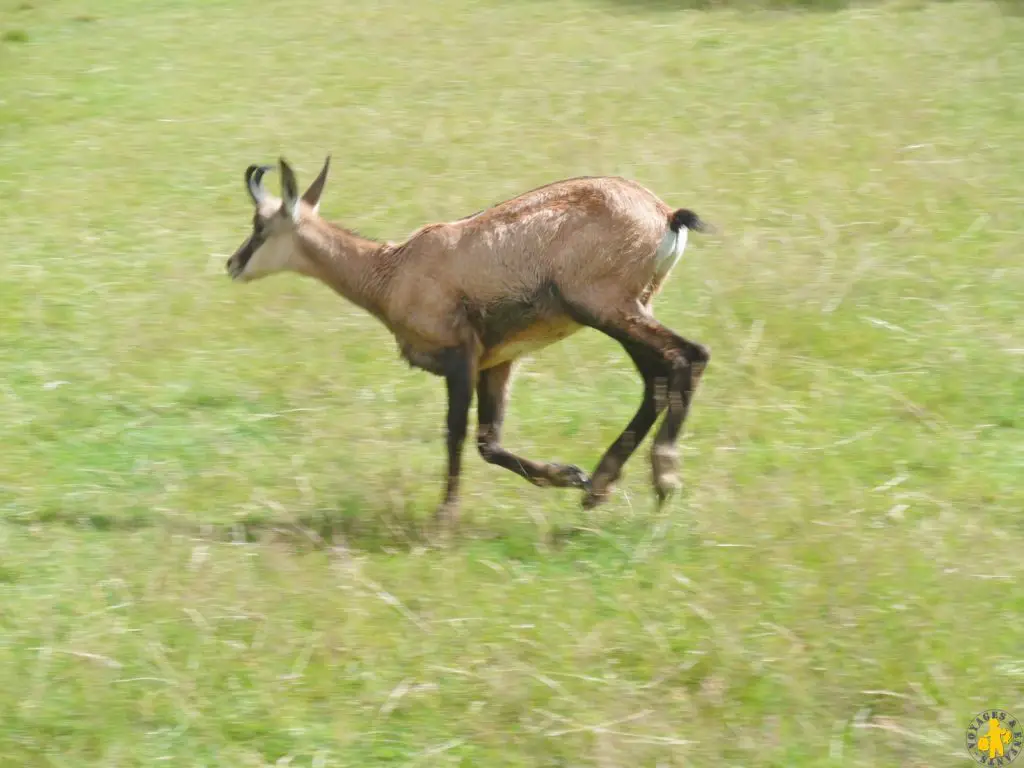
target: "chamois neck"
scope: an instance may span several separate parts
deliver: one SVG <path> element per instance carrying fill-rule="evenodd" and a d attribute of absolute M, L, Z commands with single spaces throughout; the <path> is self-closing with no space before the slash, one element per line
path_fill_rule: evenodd
<path fill-rule="evenodd" d="M 309 275 L 319 280 L 348 300 L 378 317 L 382 316 L 382 299 L 387 279 L 379 258 L 383 245 L 323 219 L 307 219 L 300 224 L 297 230 L 301 246 L 310 264 Z"/>

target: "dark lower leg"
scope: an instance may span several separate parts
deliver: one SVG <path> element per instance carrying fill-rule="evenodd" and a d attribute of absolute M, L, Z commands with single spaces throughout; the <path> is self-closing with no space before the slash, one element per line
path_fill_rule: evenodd
<path fill-rule="evenodd" d="M 684 424 L 692 394 L 710 356 L 706 348 L 679 336 L 659 322 L 651 313 L 647 305 L 635 300 L 629 302 L 616 312 L 588 310 L 589 302 L 595 301 L 595 296 L 583 296 L 581 300 L 567 301 L 567 308 L 576 321 L 596 328 L 622 343 L 630 352 L 639 368 L 642 364 L 636 355 L 645 360 L 650 372 L 645 375 L 645 399 L 633 421 L 607 453 L 593 474 L 591 491 L 584 497 L 584 506 L 593 507 L 607 497 L 607 487 L 617 475 L 625 459 L 633 452 L 625 450 L 625 445 L 639 443 L 663 408 L 667 408 L 669 412 L 657 436 L 652 454 L 655 487 L 661 502 L 678 483 L 675 442 Z"/>
<path fill-rule="evenodd" d="M 655 437 L 651 453 L 654 486 L 660 503 L 664 502 L 681 484 L 678 472 L 678 454 L 677 441 L 685 423 L 694 393 L 709 359 L 709 352 L 702 346 L 678 337 L 680 349 L 686 362 L 676 362 L 668 382 L 668 403 L 666 416 Z"/>
<path fill-rule="evenodd" d="M 508 389 L 513 363 L 508 362 L 480 372 L 477 388 L 478 408 L 478 449 L 485 461 L 511 471 L 538 486 L 569 487 L 584 488 L 588 483 L 587 473 L 573 465 L 536 462 L 519 456 L 503 448 L 500 442 L 508 394 Z"/>
<path fill-rule="evenodd" d="M 473 361 L 468 351 L 461 349 L 452 349 L 445 356 L 444 366 L 448 400 L 446 431 L 448 459 L 447 464 L 447 480 L 444 501 L 437 511 L 437 517 L 446 517 L 453 520 L 457 515 L 462 453 L 468 425 L 468 418 L 472 397 Z"/>
<path fill-rule="evenodd" d="M 666 386 L 663 374 L 664 366 L 651 351 L 634 342 L 622 341 L 623 346 L 630 355 L 643 378 L 644 386 L 643 398 L 640 406 L 630 423 L 603 455 L 592 475 L 590 490 L 584 495 L 583 504 L 584 509 L 591 509 L 607 499 L 613 483 L 619 478 L 624 465 L 648 433 L 665 405 L 664 391 Z"/>

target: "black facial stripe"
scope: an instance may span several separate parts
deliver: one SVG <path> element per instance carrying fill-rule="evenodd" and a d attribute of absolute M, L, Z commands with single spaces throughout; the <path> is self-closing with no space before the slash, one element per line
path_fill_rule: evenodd
<path fill-rule="evenodd" d="M 266 239 L 265 235 L 255 230 L 237 251 L 237 264 L 243 270 L 255 252 L 262 246 Z"/>

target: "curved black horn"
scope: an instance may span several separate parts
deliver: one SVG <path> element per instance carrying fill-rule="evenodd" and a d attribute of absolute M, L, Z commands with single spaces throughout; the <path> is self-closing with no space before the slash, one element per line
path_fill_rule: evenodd
<path fill-rule="evenodd" d="M 245 178 L 247 189 L 254 203 L 257 205 L 261 204 L 266 195 L 266 193 L 262 186 L 262 177 L 267 172 L 273 170 L 273 167 L 268 165 L 250 165 L 245 172 Z"/>

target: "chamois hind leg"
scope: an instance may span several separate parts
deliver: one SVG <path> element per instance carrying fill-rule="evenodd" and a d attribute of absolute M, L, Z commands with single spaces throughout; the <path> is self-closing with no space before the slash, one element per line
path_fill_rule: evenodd
<path fill-rule="evenodd" d="M 480 372 L 477 385 L 478 415 L 478 450 L 485 461 L 507 469 L 539 486 L 586 488 L 589 484 L 589 478 L 583 470 L 573 465 L 535 462 L 516 455 L 502 447 L 500 443 L 513 363 L 509 361 Z"/>
<path fill-rule="evenodd" d="M 667 387 L 668 406 L 666 415 L 655 437 L 651 452 L 651 461 L 654 485 L 660 504 L 664 503 L 669 496 L 680 487 L 681 481 L 678 475 L 678 454 L 677 441 L 687 417 L 694 394 L 710 358 L 710 353 L 706 346 L 685 339 L 673 333 L 676 344 L 685 361 L 684 365 L 673 365 Z"/>
<path fill-rule="evenodd" d="M 665 364 L 647 348 L 633 341 L 623 340 L 621 343 L 634 362 L 643 380 L 643 399 L 634 417 L 601 458 L 592 476 L 591 485 L 583 500 L 583 509 L 591 509 L 608 499 L 613 483 L 618 479 L 625 464 L 648 433 L 666 404 L 664 396 L 659 397 L 658 392 L 666 388 Z"/>
<path fill-rule="evenodd" d="M 649 357 L 650 373 L 645 374 L 645 400 L 630 426 L 646 426 L 645 435 L 662 409 L 667 409 L 665 420 L 656 437 L 652 452 L 653 482 L 660 504 L 679 486 L 676 441 L 685 422 L 694 390 L 710 358 L 710 353 L 704 346 L 681 337 L 660 323 L 645 304 L 634 300 L 622 311 L 591 313 L 578 303 L 573 306 L 573 313 L 580 321 L 614 338 L 624 345 L 636 362 L 636 349 Z M 622 464 L 615 456 L 623 455 L 622 447 L 615 449 L 620 441 L 625 441 L 632 430 L 627 429 L 605 455 L 591 478 L 592 487 L 582 502 L 589 509 L 607 499 L 610 484 L 616 479 Z M 648 399 L 653 401 L 653 417 L 648 416 L 651 412 Z"/>

